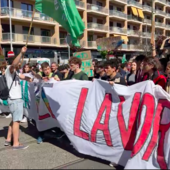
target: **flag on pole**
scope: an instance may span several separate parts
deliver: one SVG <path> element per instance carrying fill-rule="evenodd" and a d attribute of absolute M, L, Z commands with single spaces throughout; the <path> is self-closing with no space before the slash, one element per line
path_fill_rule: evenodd
<path fill-rule="evenodd" d="M 126 59 L 126 54 L 124 54 L 122 60 L 122 64 L 123 64 L 128 61 Z"/>
<path fill-rule="evenodd" d="M 85 26 L 78 11 L 74 0 L 36 0 L 35 5 L 35 9 L 42 13 L 43 13 L 57 21 L 60 25 L 62 25 L 71 36 L 72 40 L 72 44 L 76 46 L 80 46 L 78 39 L 84 32 Z"/>

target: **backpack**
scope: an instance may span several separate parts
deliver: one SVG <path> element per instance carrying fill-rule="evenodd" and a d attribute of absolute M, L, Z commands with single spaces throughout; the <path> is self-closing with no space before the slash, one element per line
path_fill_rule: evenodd
<path fill-rule="evenodd" d="M 7 100 L 9 97 L 9 93 L 12 87 L 14 81 L 16 77 L 16 75 L 15 73 L 12 84 L 11 85 L 10 89 L 8 89 L 8 88 L 5 76 L 0 76 L 0 99 L 3 100 Z"/>

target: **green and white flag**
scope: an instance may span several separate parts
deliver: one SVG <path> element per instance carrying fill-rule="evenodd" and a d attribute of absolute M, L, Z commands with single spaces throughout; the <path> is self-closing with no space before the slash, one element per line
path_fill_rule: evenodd
<path fill-rule="evenodd" d="M 72 40 L 72 44 L 76 46 L 80 46 L 78 39 L 84 32 L 85 26 L 77 9 L 74 0 L 36 0 L 35 7 L 35 9 L 42 13 L 43 13 L 57 21 L 60 24 L 64 27 L 71 36 Z"/>

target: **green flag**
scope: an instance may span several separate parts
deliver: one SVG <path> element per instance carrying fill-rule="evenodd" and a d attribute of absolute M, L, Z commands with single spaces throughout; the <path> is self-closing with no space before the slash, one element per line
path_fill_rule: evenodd
<path fill-rule="evenodd" d="M 84 32 L 85 26 L 77 9 L 74 0 L 36 0 L 35 7 L 35 9 L 42 13 L 43 13 L 57 21 L 58 23 L 64 27 L 71 36 L 72 40 L 72 44 L 76 46 L 80 46 L 78 39 Z"/>
<path fill-rule="evenodd" d="M 126 55 L 124 54 L 122 59 L 122 63 L 123 63 L 127 62 L 126 57 Z"/>

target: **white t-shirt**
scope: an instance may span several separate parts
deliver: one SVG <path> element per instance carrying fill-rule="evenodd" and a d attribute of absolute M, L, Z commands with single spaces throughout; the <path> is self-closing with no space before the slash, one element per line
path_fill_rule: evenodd
<path fill-rule="evenodd" d="M 20 83 L 19 74 L 16 72 L 15 71 L 12 75 L 10 72 L 10 66 L 8 66 L 5 72 L 5 75 L 7 83 L 8 88 L 10 89 L 10 86 L 11 88 L 9 95 L 10 99 L 21 99 L 22 97 L 21 87 Z M 15 73 L 16 75 L 14 82 L 13 81 L 13 80 Z M 12 83 L 12 81 L 13 82 L 13 86 Z M 12 88 L 11 86 L 12 85 Z"/>

